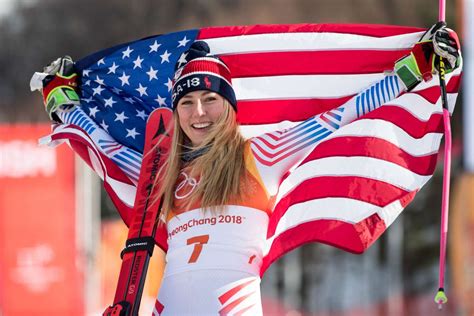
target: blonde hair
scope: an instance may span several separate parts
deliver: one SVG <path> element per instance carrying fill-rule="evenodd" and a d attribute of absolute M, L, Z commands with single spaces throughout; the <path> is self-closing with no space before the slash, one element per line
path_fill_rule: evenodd
<path fill-rule="evenodd" d="M 222 212 L 226 204 L 231 200 L 239 200 L 241 193 L 240 183 L 245 174 L 244 151 L 245 140 L 240 133 L 235 111 L 231 107 L 227 100 L 224 100 L 224 112 L 215 124 L 209 134 L 198 148 L 186 144 L 187 138 L 179 125 L 179 120 L 177 110 L 174 114 L 174 131 L 170 153 L 167 160 L 160 170 L 159 175 L 156 179 L 160 179 L 160 189 L 157 196 L 162 196 L 163 202 L 161 214 L 163 219 L 167 220 L 169 214 L 174 207 L 176 182 L 183 166 L 182 158 L 185 148 L 192 150 L 200 150 L 204 148 L 209 148 L 202 155 L 196 158 L 189 164 L 190 176 L 200 178 L 198 185 L 188 198 L 185 204 L 187 208 L 200 200 L 200 207 L 205 210 Z"/>

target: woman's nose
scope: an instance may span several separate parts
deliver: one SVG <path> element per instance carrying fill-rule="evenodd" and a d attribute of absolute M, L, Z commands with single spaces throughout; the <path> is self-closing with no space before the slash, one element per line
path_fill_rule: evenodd
<path fill-rule="evenodd" d="M 196 111 L 195 111 L 198 116 L 203 116 L 205 113 L 204 107 L 201 101 L 197 101 L 196 106 Z"/>

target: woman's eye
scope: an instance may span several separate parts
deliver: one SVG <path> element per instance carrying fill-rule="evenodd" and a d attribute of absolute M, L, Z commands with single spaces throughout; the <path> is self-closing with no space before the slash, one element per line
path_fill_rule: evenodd
<path fill-rule="evenodd" d="M 205 102 L 212 102 L 218 99 L 214 98 L 216 97 L 209 97 L 205 99 Z"/>
<path fill-rule="evenodd" d="M 191 106 L 193 103 L 190 101 L 184 101 L 180 104 L 183 106 Z"/>

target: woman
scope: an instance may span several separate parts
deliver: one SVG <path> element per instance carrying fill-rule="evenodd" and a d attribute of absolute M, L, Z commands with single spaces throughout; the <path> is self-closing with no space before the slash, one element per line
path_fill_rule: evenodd
<path fill-rule="evenodd" d="M 162 218 L 166 224 L 159 227 L 158 235 L 162 242 L 168 244 L 167 264 L 157 304 L 158 310 L 170 315 L 189 314 L 201 315 L 206 314 L 227 313 L 224 305 L 235 300 L 224 295 L 233 288 L 245 292 L 246 298 L 241 304 L 235 304 L 234 309 L 240 310 L 245 309 L 252 315 L 261 314 L 259 287 L 259 268 L 268 219 L 267 213 L 271 208 L 270 195 L 257 170 L 250 146 L 240 134 L 236 118 L 237 103 L 231 84 L 230 72 L 224 63 L 209 53 L 209 48 L 204 42 L 198 42 L 191 47 L 187 57 L 188 62 L 177 71 L 173 91 L 173 107 L 176 126 L 170 155 L 165 168 L 165 178 L 161 186 L 164 199 Z"/>
<path fill-rule="evenodd" d="M 163 206 L 156 241 L 167 252 L 159 251 L 161 258 L 166 257 L 166 266 L 154 313 L 156 315 L 244 315 L 262 315 L 260 292 L 260 269 L 265 248 L 266 234 L 269 217 L 280 182 L 285 174 L 304 159 L 323 138 L 335 130 L 329 128 L 322 134 L 313 131 L 325 129 L 319 115 L 290 129 L 247 140 L 241 136 L 236 118 L 237 102 L 232 86 L 230 70 L 219 58 L 210 54 L 209 47 L 202 41 L 192 45 L 186 56 L 186 63 L 176 70 L 172 94 L 175 126 L 170 156 L 160 172 L 163 178 L 160 188 L 163 195 Z M 393 99 L 403 92 L 411 89 L 434 72 L 434 51 L 449 61 L 448 68 L 452 71 L 459 63 L 458 45 L 442 25 L 437 24 L 430 29 L 414 47 L 412 53 L 395 63 L 395 73 L 388 75 L 378 84 L 384 88 L 387 81 L 395 82 L 394 89 L 384 93 Z M 54 118 L 54 112 L 79 99 L 74 97 L 67 104 L 68 93 L 54 96 L 58 91 L 47 82 L 43 91 L 49 115 Z M 359 116 L 356 110 L 357 95 L 338 108 L 341 114 L 341 125 L 347 124 Z M 264 159 L 260 146 L 262 142 L 270 143 L 280 154 L 270 161 Z M 70 87 L 70 93 L 75 87 L 63 79 L 58 84 Z M 63 67 L 52 67 L 54 74 Z M 297 138 L 305 141 L 295 143 L 290 141 Z M 379 101 L 371 109 L 382 106 Z"/>

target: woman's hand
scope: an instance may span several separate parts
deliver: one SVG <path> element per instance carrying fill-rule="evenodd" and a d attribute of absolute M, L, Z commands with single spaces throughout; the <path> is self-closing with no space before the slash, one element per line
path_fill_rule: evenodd
<path fill-rule="evenodd" d="M 42 73 L 35 73 L 32 78 L 30 84 L 33 91 L 37 89 L 42 92 L 45 109 L 51 119 L 58 122 L 62 121 L 56 116 L 57 111 L 70 111 L 76 106 L 80 104 L 80 99 L 78 93 L 77 75 L 74 70 L 74 63 L 69 55 L 57 59 L 49 65 L 45 67 Z"/>
<path fill-rule="evenodd" d="M 446 64 L 446 73 L 450 73 L 460 65 L 461 61 L 461 57 L 459 51 L 459 42 L 455 33 L 451 30 L 446 28 L 445 22 L 438 22 L 425 32 L 418 42 L 414 46 L 410 54 L 402 58 L 395 63 L 395 71 L 406 87 L 408 91 L 414 88 L 417 84 L 423 80 L 427 81 L 431 79 L 433 75 L 438 70 L 440 57 L 444 58 L 448 61 Z"/>

